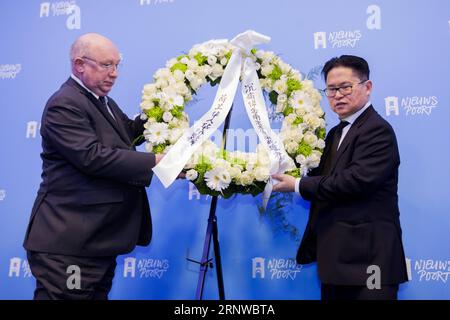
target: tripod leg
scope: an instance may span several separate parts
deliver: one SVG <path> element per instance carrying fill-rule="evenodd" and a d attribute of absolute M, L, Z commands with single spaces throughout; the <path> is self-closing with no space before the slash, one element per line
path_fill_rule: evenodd
<path fill-rule="evenodd" d="M 213 197 L 212 200 L 210 211 L 207 228 L 205 238 L 202 257 L 200 264 L 200 270 L 197 287 L 196 292 L 196 300 L 201 300 L 202 298 L 206 273 L 208 269 L 209 264 L 208 262 L 209 258 L 209 254 L 211 239 L 213 232 L 213 228 L 215 217 L 215 211 L 217 203 L 217 197 Z"/>
<path fill-rule="evenodd" d="M 221 258 L 219 242 L 218 235 L 217 219 L 218 218 L 214 217 L 213 226 L 213 241 L 215 257 L 215 261 L 217 280 L 218 283 L 219 297 L 220 300 L 225 300 L 225 295 L 223 278 L 222 269 Z"/>

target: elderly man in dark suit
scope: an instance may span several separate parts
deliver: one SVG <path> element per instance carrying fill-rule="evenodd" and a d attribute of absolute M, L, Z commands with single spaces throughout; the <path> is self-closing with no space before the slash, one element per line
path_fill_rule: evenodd
<path fill-rule="evenodd" d="M 161 159 L 160 155 L 135 151 L 132 141 L 143 133 L 143 121 L 138 118 L 131 120 L 124 114 L 112 98 L 107 96 L 117 79 L 120 60 L 119 51 L 110 40 L 98 34 L 91 33 L 80 36 L 71 47 L 71 57 L 72 75 L 48 101 L 43 113 L 41 129 L 43 151 L 41 155 L 43 162 L 42 181 L 32 211 L 24 243 L 32 273 L 36 279 L 35 299 L 107 299 L 114 275 L 117 255 L 128 253 L 138 245 L 146 246 L 150 243 L 152 232 L 150 211 L 145 186 L 149 186 L 152 175 L 152 169 Z M 80 277 L 70 279 L 71 275 Z"/>
<path fill-rule="evenodd" d="M 311 201 L 309 220 L 297 254 L 297 262 L 303 264 L 317 261 L 318 273 L 322 284 L 321 291 L 323 300 L 346 299 L 397 299 L 398 285 L 407 280 L 406 266 L 399 215 L 397 188 L 400 159 L 395 133 L 392 128 L 374 109 L 369 99 L 373 84 L 369 78 L 369 67 L 366 61 L 359 57 L 346 55 L 328 60 L 322 71 L 326 84 L 325 92 L 332 110 L 339 116 L 340 124 L 330 130 L 326 138 L 326 146 L 319 166 L 306 177 L 298 179 L 285 175 L 273 175 L 280 182 L 274 187 L 274 191 L 287 192 L 296 191 L 306 200 Z"/>

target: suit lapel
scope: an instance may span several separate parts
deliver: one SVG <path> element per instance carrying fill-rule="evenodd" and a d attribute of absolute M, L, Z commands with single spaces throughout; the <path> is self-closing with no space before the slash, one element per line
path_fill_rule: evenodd
<path fill-rule="evenodd" d="M 375 111 L 372 105 L 371 105 L 358 117 L 352 125 L 341 143 L 340 147 L 337 151 L 336 156 L 334 162 L 332 166 L 331 172 L 333 172 L 336 165 L 341 157 L 345 152 L 350 144 L 351 140 L 352 142 L 356 136 L 358 132 L 359 127 L 366 121 L 371 114 Z"/>
<path fill-rule="evenodd" d="M 325 159 L 330 156 L 330 154 L 332 138 L 335 132 L 335 127 L 333 127 L 328 134 L 325 140 L 325 147 L 319 166 L 319 174 L 322 174 L 323 172 L 324 167 L 325 163 Z"/>
<path fill-rule="evenodd" d="M 121 122 L 120 117 L 117 116 L 117 112 L 113 111 L 114 108 L 110 107 L 116 119 L 116 120 L 113 119 L 105 107 L 101 104 L 102 103 L 84 88 L 79 85 L 76 81 L 71 78 L 70 77 L 66 83 L 71 86 L 73 86 L 79 89 L 81 93 L 82 93 L 90 100 L 92 104 L 94 104 L 99 112 L 103 115 L 118 134 L 127 145 L 131 145 L 131 141 L 126 133 L 126 131 Z M 109 101 L 113 101 L 110 98 Z"/>
<path fill-rule="evenodd" d="M 114 121 L 118 128 L 122 134 L 123 139 L 124 138 L 128 145 L 131 145 L 132 143 L 126 129 L 124 125 L 124 121 L 121 121 L 122 117 L 119 114 L 118 110 L 119 108 L 117 104 L 110 98 L 108 98 L 110 108 L 114 116 L 117 121 Z"/>

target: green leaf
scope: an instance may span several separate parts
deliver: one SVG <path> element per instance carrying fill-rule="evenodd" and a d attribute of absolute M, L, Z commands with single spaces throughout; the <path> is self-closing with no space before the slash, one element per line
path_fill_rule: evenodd
<path fill-rule="evenodd" d="M 278 93 L 275 91 L 271 91 L 269 94 L 269 99 L 272 104 L 276 105 L 277 103 Z"/>

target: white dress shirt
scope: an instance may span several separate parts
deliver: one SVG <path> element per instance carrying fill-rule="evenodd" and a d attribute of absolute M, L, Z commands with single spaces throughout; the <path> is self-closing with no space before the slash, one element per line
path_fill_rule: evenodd
<path fill-rule="evenodd" d="M 95 98 L 99 100 L 99 96 L 92 91 L 84 85 L 82 81 L 77 77 L 73 74 L 71 74 L 71 78 L 75 81 L 81 86 L 94 96 Z M 108 111 L 114 120 L 116 120 L 108 104 L 108 98 L 109 97 L 105 96 L 106 106 Z"/>

